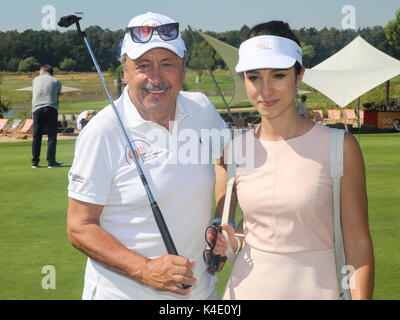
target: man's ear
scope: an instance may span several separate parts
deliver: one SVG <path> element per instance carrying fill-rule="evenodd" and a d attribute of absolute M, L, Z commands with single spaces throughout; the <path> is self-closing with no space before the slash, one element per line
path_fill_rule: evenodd
<path fill-rule="evenodd" d="M 128 73 L 126 69 L 126 64 L 123 64 L 123 73 L 124 81 L 127 85 L 128 81 Z"/>

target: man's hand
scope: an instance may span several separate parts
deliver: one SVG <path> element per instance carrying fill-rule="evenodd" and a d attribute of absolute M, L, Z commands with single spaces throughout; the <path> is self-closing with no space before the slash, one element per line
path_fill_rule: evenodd
<path fill-rule="evenodd" d="M 193 267 L 195 262 L 184 257 L 167 254 L 156 259 L 147 261 L 145 264 L 140 276 L 134 277 L 141 282 L 159 291 L 168 291 L 182 295 L 186 295 L 190 293 L 190 289 L 183 289 L 179 284 L 184 284 L 192 286 L 196 284 L 196 280 L 193 276 L 193 272 L 191 268 Z"/>

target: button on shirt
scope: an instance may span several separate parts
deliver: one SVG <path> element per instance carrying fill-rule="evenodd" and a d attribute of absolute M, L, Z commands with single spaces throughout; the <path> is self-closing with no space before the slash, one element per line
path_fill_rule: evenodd
<path fill-rule="evenodd" d="M 193 271 L 198 282 L 187 297 L 155 290 L 123 275 L 114 272 L 89 258 L 87 264 L 84 296 L 99 289 L 108 291 L 117 296 L 132 299 L 204 299 L 213 291 L 215 279 L 207 273 L 202 258 L 205 243 L 203 234 L 211 219 L 215 178 L 215 174 L 212 159 L 221 156 L 225 141 L 219 141 L 222 132 L 227 126 L 209 100 L 201 93 L 182 92 L 178 95 L 175 119 L 171 132 L 164 127 L 142 118 L 131 101 L 126 87 L 124 92 L 115 104 L 147 180 L 152 193 L 160 208 L 179 254 L 196 261 Z M 167 253 L 159 231 L 155 222 L 149 201 L 128 147 L 110 105 L 96 115 L 81 132 L 77 140 L 74 161 L 69 174 L 69 197 L 79 200 L 104 206 L 100 219 L 100 225 L 114 236 L 128 248 L 144 256 L 154 259 Z"/>

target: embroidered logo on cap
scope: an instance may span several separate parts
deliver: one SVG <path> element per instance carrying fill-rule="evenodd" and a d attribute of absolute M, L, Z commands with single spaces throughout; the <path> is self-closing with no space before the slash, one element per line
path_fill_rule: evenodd
<path fill-rule="evenodd" d="M 268 50 L 272 49 L 268 44 L 266 41 L 262 41 L 258 42 L 258 43 L 256 47 L 257 50 Z"/>

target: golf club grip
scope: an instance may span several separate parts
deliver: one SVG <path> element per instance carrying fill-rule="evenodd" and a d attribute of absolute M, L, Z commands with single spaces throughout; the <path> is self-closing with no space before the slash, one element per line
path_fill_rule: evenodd
<path fill-rule="evenodd" d="M 152 211 L 158 227 L 160 231 L 162 237 L 168 253 L 171 254 L 175 255 L 179 255 L 173 242 L 172 238 L 170 234 L 167 226 L 160 210 L 157 203 L 154 200 L 151 204 Z M 190 285 L 180 284 L 180 285 L 183 289 L 187 289 L 191 287 Z"/>
<path fill-rule="evenodd" d="M 168 253 L 174 255 L 178 255 L 177 251 L 164 219 L 158 205 L 154 200 L 151 204 L 152 211 L 158 227 L 160 231 L 162 237 Z"/>

